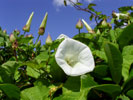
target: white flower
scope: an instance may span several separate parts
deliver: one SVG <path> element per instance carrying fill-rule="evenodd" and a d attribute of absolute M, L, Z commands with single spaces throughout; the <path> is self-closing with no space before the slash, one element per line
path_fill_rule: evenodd
<path fill-rule="evenodd" d="M 67 75 L 72 76 L 77 76 L 93 71 L 93 70 L 95 66 L 93 57 L 91 52 L 89 48 L 89 47 L 82 43 L 73 39 L 67 38 L 59 45 L 59 46 L 55 55 L 55 58 L 57 63 L 63 70 Z"/>
<path fill-rule="evenodd" d="M 69 37 L 63 34 L 61 34 L 56 38 L 58 39 L 62 39 L 65 38 L 63 39 L 69 38 Z"/>
<path fill-rule="evenodd" d="M 116 17 L 117 15 L 117 18 L 115 19 L 119 20 L 121 16 L 122 17 L 128 17 L 128 14 L 118 13 L 114 13 Z"/>

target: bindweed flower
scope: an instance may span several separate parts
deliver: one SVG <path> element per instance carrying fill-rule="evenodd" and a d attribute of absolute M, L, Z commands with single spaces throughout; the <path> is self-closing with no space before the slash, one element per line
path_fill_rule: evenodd
<path fill-rule="evenodd" d="M 82 43 L 73 39 L 67 38 L 59 45 L 59 46 L 55 55 L 55 58 L 57 63 L 63 70 L 67 75 L 72 76 L 77 76 L 93 71 L 93 70 L 95 66 L 93 56 L 89 48 L 89 47 Z"/>
<path fill-rule="evenodd" d="M 95 33 L 92 29 L 83 18 L 82 21 L 84 24 L 86 28 L 89 33 Z"/>
<path fill-rule="evenodd" d="M 34 12 L 32 12 L 26 24 L 23 28 L 23 31 L 28 32 L 30 31 L 30 29 L 32 18 L 34 14 Z"/>
<path fill-rule="evenodd" d="M 63 34 L 61 34 L 56 38 L 58 39 L 62 39 L 65 38 L 63 39 L 69 38 L 69 37 Z"/>
<path fill-rule="evenodd" d="M 79 18 L 79 20 L 76 25 L 77 30 L 78 29 L 82 29 L 83 28 L 83 24 L 81 20 Z"/>
<path fill-rule="evenodd" d="M 46 12 L 45 16 L 39 28 L 38 34 L 41 35 L 43 35 L 45 31 L 47 20 L 48 13 Z"/>

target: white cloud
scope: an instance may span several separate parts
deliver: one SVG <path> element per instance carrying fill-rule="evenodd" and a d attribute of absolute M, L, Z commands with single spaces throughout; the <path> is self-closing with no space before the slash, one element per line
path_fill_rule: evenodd
<path fill-rule="evenodd" d="M 56 6 L 61 7 L 59 6 L 64 6 L 64 0 L 53 0 L 53 4 Z M 95 0 L 79 0 L 80 3 L 80 1 L 89 2 L 90 3 L 94 1 Z M 65 1 L 67 1 L 67 5 L 70 5 L 70 2 L 67 0 Z M 71 1 L 76 2 L 78 0 L 73 0 Z"/>

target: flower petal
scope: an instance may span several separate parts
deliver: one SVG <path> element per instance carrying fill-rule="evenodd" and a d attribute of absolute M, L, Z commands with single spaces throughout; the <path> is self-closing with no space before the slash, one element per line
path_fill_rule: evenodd
<path fill-rule="evenodd" d="M 82 43 L 73 39 L 67 38 L 66 38 L 59 46 L 55 55 L 55 58 L 57 63 L 63 70 L 66 74 L 72 76 L 76 76 L 84 74 L 93 70 L 95 66 L 93 57 L 91 52 L 89 48 L 89 47 Z M 69 61 L 67 63 L 67 59 L 66 61 L 67 57 Z"/>
<path fill-rule="evenodd" d="M 59 39 L 64 39 L 62 38 L 66 39 L 64 38 L 69 38 L 69 37 L 63 34 L 61 34 L 56 38 Z"/>

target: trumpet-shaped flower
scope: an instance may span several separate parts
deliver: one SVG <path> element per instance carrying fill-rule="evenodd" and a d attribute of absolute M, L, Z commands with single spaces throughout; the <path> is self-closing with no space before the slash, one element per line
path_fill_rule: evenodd
<path fill-rule="evenodd" d="M 89 48 L 89 47 L 82 43 L 73 39 L 67 38 L 59 45 L 59 46 L 55 55 L 55 58 L 57 63 L 63 70 L 67 75 L 72 76 L 77 76 L 93 71 L 93 70 L 95 66 L 93 56 Z"/>
<path fill-rule="evenodd" d="M 57 38 L 58 39 L 62 39 L 65 38 L 63 39 L 70 38 L 64 34 L 60 34 Z"/>

